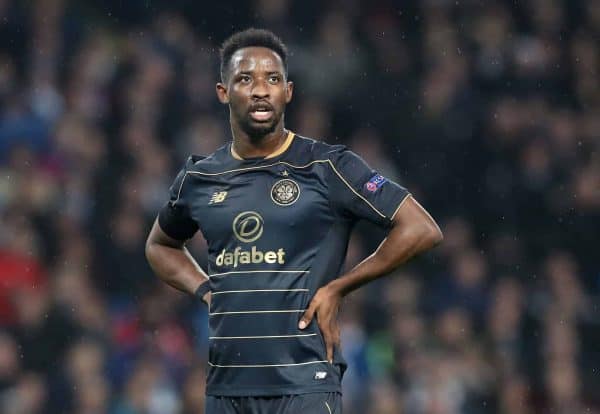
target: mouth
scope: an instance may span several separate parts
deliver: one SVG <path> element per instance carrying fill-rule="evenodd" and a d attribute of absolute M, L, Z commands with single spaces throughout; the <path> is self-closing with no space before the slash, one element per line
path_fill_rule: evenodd
<path fill-rule="evenodd" d="M 264 103 L 259 103 L 261 104 L 256 104 L 251 106 L 249 113 L 252 119 L 259 122 L 264 122 L 270 120 L 273 116 L 273 111 L 272 107 L 268 104 Z"/>

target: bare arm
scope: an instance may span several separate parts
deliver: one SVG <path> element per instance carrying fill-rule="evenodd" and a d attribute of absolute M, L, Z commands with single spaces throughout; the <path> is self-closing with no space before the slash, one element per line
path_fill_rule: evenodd
<path fill-rule="evenodd" d="M 349 271 L 320 289 L 316 293 L 299 323 L 299 328 L 303 329 L 309 325 L 315 315 L 327 347 L 327 358 L 331 363 L 333 356 L 333 345 L 339 343 L 339 330 L 337 324 L 337 315 L 341 300 L 344 296 L 363 285 L 387 274 L 416 255 L 429 249 L 442 241 L 443 237 L 442 233 L 435 221 L 415 199 L 409 196 L 400 207 L 393 218 L 393 226 L 388 235 L 375 252 Z"/>
<path fill-rule="evenodd" d="M 388 235 L 373 254 L 368 257 L 343 276 L 331 282 L 332 288 L 338 290 L 342 297 L 361 286 L 388 273 L 418 254 L 430 249 L 442 241 L 443 235 L 437 224 L 421 205 L 410 195 L 398 210 L 393 219 L 393 226 Z"/>
<path fill-rule="evenodd" d="M 179 290 L 189 294 L 194 294 L 200 285 L 204 283 L 208 283 L 208 277 L 192 257 L 185 246 L 185 241 L 176 240 L 168 236 L 160 227 L 156 219 L 146 242 L 145 252 L 148 262 L 156 274 L 162 281 Z M 206 303 L 210 303 L 210 292 L 208 292 L 202 298 Z"/>

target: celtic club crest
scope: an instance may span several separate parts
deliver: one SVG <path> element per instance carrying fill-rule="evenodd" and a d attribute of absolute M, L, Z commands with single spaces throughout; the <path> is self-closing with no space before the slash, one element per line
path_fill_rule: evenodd
<path fill-rule="evenodd" d="M 273 186 L 271 190 L 271 197 L 274 202 L 278 205 L 283 206 L 288 206 L 296 202 L 298 198 L 300 193 L 300 189 L 298 184 L 294 181 L 290 179 L 283 179 L 276 182 Z"/>

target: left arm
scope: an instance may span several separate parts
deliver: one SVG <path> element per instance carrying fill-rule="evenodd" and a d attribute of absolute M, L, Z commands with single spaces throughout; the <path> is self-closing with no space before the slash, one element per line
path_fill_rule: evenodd
<path fill-rule="evenodd" d="M 438 225 L 428 213 L 412 196 L 408 196 L 393 217 L 391 230 L 376 251 L 348 272 L 318 290 L 310 303 L 308 308 L 299 322 L 299 328 L 303 329 L 309 325 L 315 315 L 320 328 L 325 340 L 327 351 L 327 359 L 332 363 L 333 355 L 333 345 L 339 342 L 339 330 L 337 324 L 337 314 L 342 298 L 354 290 L 371 281 L 379 278 L 389 273 L 416 255 L 430 249 L 442 241 L 443 235 Z"/>

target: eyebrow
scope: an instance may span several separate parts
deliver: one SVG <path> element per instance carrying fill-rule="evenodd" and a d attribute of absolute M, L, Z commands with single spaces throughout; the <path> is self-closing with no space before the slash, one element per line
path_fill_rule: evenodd
<path fill-rule="evenodd" d="M 245 70 L 237 72 L 237 74 L 250 74 L 255 72 L 251 70 Z M 269 74 L 282 74 L 283 72 L 276 70 L 267 72 Z"/>
<path fill-rule="evenodd" d="M 236 76 L 247 75 L 251 75 L 256 72 L 247 70 L 245 71 L 240 71 L 233 74 L 234 78 Z M 268 74 L 266 75 L 276 75 L 283 76 L 283 72 L 279 71 L 270 71 L 266 73 Z"/>

